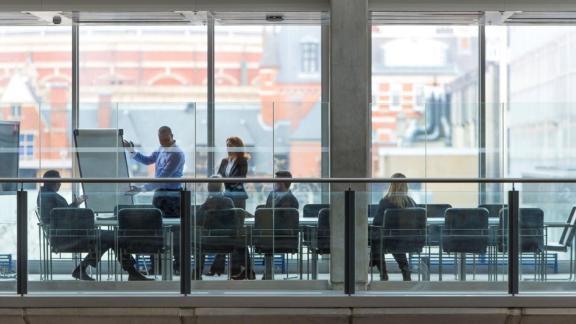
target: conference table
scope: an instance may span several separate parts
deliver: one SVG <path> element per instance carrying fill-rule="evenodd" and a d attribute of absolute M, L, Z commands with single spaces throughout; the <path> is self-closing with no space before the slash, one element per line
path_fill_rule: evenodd
<path fill-rule="evenodd" d="M 314 231 L 317 226 L 317 218 L 307 217 L 299 217 L 300 235 L 300 262 L 299 266 L 300 278 L 303 276 L 302 252 L 303 248 L 307 244 L 309 248 L 312 242 L 303 240 L 305 231 Z M 171 228 L 180 225 L 180 219 L 176 218 L 164 218 L 163 221 L 165 240 L 169 242 L 170 246 L 165 257 L 169 260 L 172 256 L 172 249 Z M 498 244 L 496 239 L 497 231 L 500 227 L 500 218 L 490 217 L 488 222 L 491 239 L 488 245 L 493 246 Z M 459 253 L 457 260 L 458 264 L 457 273 L 460 281 L 466 281 L 466 253 Z M 95 223 L 98 227 L 108 227 L 114 229 L 118 227 L 118 220 L 114 217 L 97 217 Z M 445 219 L 442 217 L 431 217 L 427 219 L 427 227 L 437 226 L 441 234 Z M 312 280 L 317 279 L 317 275 L 318 257 L 313 249 L 309 249 L 308 251 L 312 250 L 311 266 Z M 163 262 L 162 280 L 172 280 L 172 267 L 167 265 L 171 262 Z M 269 255 L 265 257 L 265 273 L 271 278 L 270 274 L 273 262 L 273 258 Z M 438 246 L 439 250 L 439 280 L 442 280 L 442 254 L 441 239 L 439 244 L 433 245 L 427 244 L 427 246 Z M 247 229 L 254 227 L 255 220 L 250 214 L 246 212 L 247 217 L 244 221 L 244 224 Z M 547 222 L 544 227 L 560 228 L 568 226 L 565 222 Z M 429 280 L 429 272 L 423 274 L 424 280 Z M 373 218 L 368 218 L 368 224 L 372 224 Z M 425 270 L 429 271 L 429 266 Z"/>
<path fill-rule="evenodd" d="M 304 231 L 313 231 L 316 227 L 318 223 L 318 219 L 314 217 L 299 217 L 300 233 L 301 231 L 300 239 L 301 247 L 304 243 L 303 236 Z M 97 217 L 95 222 L 96 226 L 100 227 L 117 228 L 118 222 L 117 217 L 106 216 L 102 217 Z M 170 229 L 175 226 L 180 226 L 180 218 L 163 218 L 162 221 L 167 235 L 171 235 Z M 312 251 L 311 269 L 312 275 L 312 279 L 316 279 L 317 275 L 318 257 L 314 251 Z M 466 267 L 465 256 L 463 253 L 460 257 L 463 262 L 460 262 L 458 273 L 461 281 L 466 279 Z M 427 219 L 427 226 L 440 226 L 444 224 L 444 217 L 431 217 Z M 163 280 L 172 280 L 172 274 L 171 267 L 164 267 L 166 261 L 163 265 L 162 277 Z M 267 274 L 271 273 L 273 260 L 271 256 L 265 256 L 265 265 Z M 248 228 L 253 228 L 255 220 L 249 213 L 246 213 L 248 217 L 244 221 L 244 225 Z M 302 251 L 300 251 L 299 264 L 300 279 L 303 276 Z M 489 218 L 489 225 L 492 227 L 499 224 L 499 218 Z M 368 218 L 368 224 L 372 224 L 372 218 Z M 169 238 L 168 242 L 173 242 Z M 267 279 L 271 279 L 270 274 Z"/>

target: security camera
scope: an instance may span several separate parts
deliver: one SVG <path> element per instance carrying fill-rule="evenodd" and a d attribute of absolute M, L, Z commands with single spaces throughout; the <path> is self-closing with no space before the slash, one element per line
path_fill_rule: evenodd
<path fill-rule="evenodd" d="M 54 25 L 55 23 L 56 25 L 61 24 L 62 20 L 61 16 L 57 15 L 56 15 L 54 16 L 53 16 L 52 20 Z"/>

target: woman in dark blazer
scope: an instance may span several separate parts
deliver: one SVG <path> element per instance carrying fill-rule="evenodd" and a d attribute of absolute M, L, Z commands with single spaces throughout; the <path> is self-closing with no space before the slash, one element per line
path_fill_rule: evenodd
<path fill-rule="evenodd" d="M 245 146 L 242 140 L 238 137 L 228 137 L 226 143 L 229 157 L 222 159 L 217 173 L 224 178 L 245 178 L 248 170 L 248 161 L 249 157 L 245 150 Z M 232 274 L 231 278 L 236 280 L 249 279 L 255 279 L 255 274 L 251 266 L 251 261 L 246 247 L 239 247 L 235 252 L 231 254 L 231 270 Z M 245 209 L 248 196 L 245 190 L 243 183 L 225 183 L 225 196 L 231 198 L 236 208 Z M 213 266 L 209 274 L 222 273 L 224 266 L 224 255 L 217 255 Z"/>
<path fill-rule="evenodd" d="M 408 188 L 407 183 L 392 182 L 387 193 L 380 201 L 378 210 L 373 220 L 373 226 L 383 226 L 385 213 L 387 209 L 396 209 L 416 207 L 414 200 L 408 195 Z M 380 260 L 380 242 L 378 238 L 379 233 L 378 230 L 374 230 L 371 235 L 372 239 L 370 265 L 376 267 L 380 273 L 380 280 L 388 281 L 388 276 L 385 259 Z M 411 281 L 411 275 L 406 254 L 400 253 L 398 254 L 392 254 L 401 271 L 402 275 L 404 281 Z M 402 173 L 396 173 L 391 178 L 406 178 Z M 384 258 L 383 253 L 381 258 Z"/>
<path fill-rule="evenodd" d="M 249 157 L 245 151 L 245 146 L 242 140 L 238 137 L 229 137 L 226 141 L 228 152 L 228 157 L 223 159 L 220 164 L 218 171 L 218 174 L 224 178 L 245 178 L 248 170 L 248 161 Z M 244 183 L 225 183 L 225 195 L 233 200 L 235 207 L 245 209 L 248 196 L 244 188 Z"/>

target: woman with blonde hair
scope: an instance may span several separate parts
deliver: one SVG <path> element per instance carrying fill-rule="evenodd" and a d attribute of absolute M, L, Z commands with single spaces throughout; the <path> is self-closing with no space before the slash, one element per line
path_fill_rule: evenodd
<path fill-rule="evenodd" d="M 384 216 L 387 209 L 398 209 L 416 207 L 416 203 L 414 201 L 408 194 L 408 186 L 406 182 L 392 182 L 386 195 L 380 200 L 378 210 L 373 221 L 373 225 L 381 227 L 384 223 Z M 371 237 L 372 237 L 371 252 L 370 266 L 374 266 L 380 271 L 380 280 L 388 281 L 388 277 L 385 260 L 380 260 L 380 242 L 378 238 L 378 230 L 373 230 Z M 411 276 L 409 266 L 406 254 L 400 253 L 402 254 L 392 254 L 398 264 L 404 281 L 411 281 Z M 391 178 L 407 178 L 401 173 L 394 173 Z"/>
<path fill-rule="evenodd" d="M 248 161 L 249 157 L 245 150 L 245 146 L 242 140 L 238 137 L 229 137 L 226 141 L 228 156 L 222 160 L 217 173 L 224 178 L 245 178 L 248 170 Z M 225 195 L 233 200 L 235 207 L 245 209 L 246 203 L 248 196 L 245 190 L 243 183 L 225 183 Z"/>

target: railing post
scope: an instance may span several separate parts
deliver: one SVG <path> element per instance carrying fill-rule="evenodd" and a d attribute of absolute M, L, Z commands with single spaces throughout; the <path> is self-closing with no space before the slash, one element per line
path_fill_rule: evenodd
<path fill-rule="evenodd" d="M 17 201 L 17 272 L 16 276 L 17 286 L 17 294 L 22 295 L 27 294 L 28 270 L 27 265 L 28 265 L 27 228 L 27 192 L 23 190 L 19 190 L 16 195 Z"/>
<path fill-rule="evenodd" d="M 344 277 L 345 294 L 350 295 L 355 294 L 355 191 L 349 188 L 349 189 L 345 191 L 345 199 L 344 203 L 345 211 L 345 230 L 344 228 L 345 236 L 345 279 Z"/>
<path fill-rule="evenodd" d="M 191 197 L 191 193 L 187 190 L 183 190 L 181 192 L 180 221 L 181 221 L 180 232 L 180 294 L 187 295 L 191 293 L 191 241 L 190 237 L 191 225 L 190 219 Z"/>
<path fill-rule="evenodd" d="M 508 238 L 508 293 L 512 295 L 517 295 L 519 291 L 519 220 L 519 193 L 514 188 L 508 192 L 508 232 L 507 230 Z"/>

